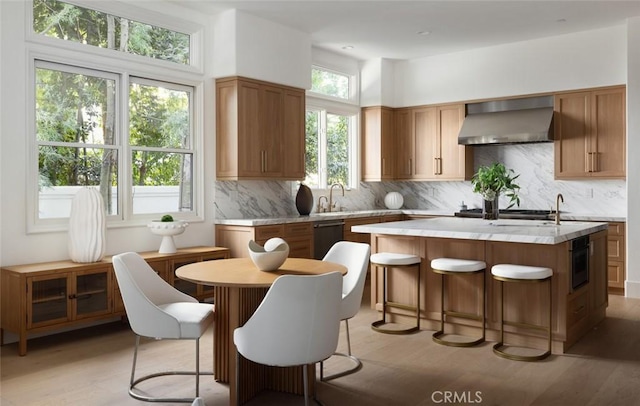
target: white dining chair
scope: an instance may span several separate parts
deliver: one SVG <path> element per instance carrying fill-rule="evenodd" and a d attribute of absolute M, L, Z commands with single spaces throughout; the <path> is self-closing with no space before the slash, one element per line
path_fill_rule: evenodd
<path fill-rule="evenodd" d="M 340 312 L 340 319 L 344 320 L 346 329 L 347 349 L 347 354 L 337 352 L 333 355 L 349 358 L 354 364 L 351 368 L 328 376 L 324 376 L 324 362 L 320 362 L 320 380 L 325 381 L 351 374 L 358 371 L 362 368 L 362 362 L 356 357 L 352 355 L 351 348 L 349 326 L 348 320 L 356 315 L 360 309 L 367 275 L 369 267 L 370 248 L 369 244 L 345 241 L 341 241 L 334 244 L 322 260 L 337 263 L 347 267 L 347 274 L 343 276 L 342 297 Z"/>
<path fill-rule="evenodd" d="M 214 372 L 199 372 L 199 339 L 213 322 L 215 307 L 211 304 L 199 303 L 196 299 L 177 290 L 157 275 L 142 257 L 136 253 L 130 252 L 116 255 L 112 258 L 113 266 L 129 322 L 136 338 L 129 390 L 130 396 L 138 400 L 154 402 L 179 402 L 192 403 L 199 395 L 199 375 L 212 375 Z M 157 339 L 194 339 L 196 347 L 195 371 L 167 371 L 154 373 L 135 379 L 135 372 L 139 345 L 141 336 Z M 195 375 L 195 398 L 164 398 L 152 397 L 142 393 L 136 386 L 143 381 L 167 375 Z"/>
<path fill-rule="evenodd" d="M 339 319 L 342 279 L 340 272 L 331 272 L 326 274 L 310 276 L 296 275 L 284 275 L 277 278 L 267 292 L 261 303 L 248 321 L 234 331 L 234 342 L 237 348 L 236 363 L 236 397 L 240 398 L 241 370 L 240 355 L 249 360 L 263 365 L 283 367 L 296 366 L 303 366 L 304 404 L 308 406 L 308 367 L 331 356 L 337 347 L 340 318 Z"/>

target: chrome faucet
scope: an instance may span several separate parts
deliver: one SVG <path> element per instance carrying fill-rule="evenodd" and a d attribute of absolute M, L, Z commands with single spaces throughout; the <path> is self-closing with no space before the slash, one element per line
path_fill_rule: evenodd
<path fill-rule="evenodd" d="M 317 212 L 324 212 L 325 210 L 323 209 L 322 202 L 323 197 L 328 204 L 328 199 L 326 195 L 321 195 L 320 197 L 319 195 L 317 207 Z"/>
<path fill-rule="evenodd" d="M 333 199 L 332 195 L 333 189 L 336 185 L 342 189 L 342 196 L 344 196 L 344 187 L 342 184 L 338 183 L 335 183 L 330 186 L 329 205 L 329 212 L 331 212 L 333 208 Z"/>
<path fill-rule="evenodd" d="M 564 204 L 564 199 L 562 194 L 559 193 L 556 198 L 556 209 L 555 224 L 558 225 L 560 224 L 560 212 L 559 208 L 560 202 L 561 200 Z"/>

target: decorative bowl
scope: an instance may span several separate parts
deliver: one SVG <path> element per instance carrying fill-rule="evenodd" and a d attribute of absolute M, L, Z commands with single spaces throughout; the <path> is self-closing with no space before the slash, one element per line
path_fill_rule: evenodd
<path fill-rule="evenodd" d="M 168 222 L 156 221 L 149 222 L 147 226 L 153 234 L 162 236 L 162 240 L 158 253 L 175 253 L 177 250 L 172 236 L 182 234 L 190 223 L 180 220 Z"/>
<path fill-rule="evenodd" d="M 260 271 L 275 271 L 284 263 L 288 256 L 289 252 L 289 246 L 282 238 L 273 238 L 266 241 L 264 247 L 251 240 L 248 245 L 249 256 Z"/>

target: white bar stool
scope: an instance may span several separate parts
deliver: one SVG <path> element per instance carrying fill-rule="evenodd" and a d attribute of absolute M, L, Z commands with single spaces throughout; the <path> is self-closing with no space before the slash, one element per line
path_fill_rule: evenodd
<path fill-rule="evenodd" d="M 552 336 L 552 278 L 553 272 L 551 268 L 518 265 L 510 264 L 499 264 L 492 267 L 492 271 L 493 279 L 500 282 L 501 312 L 500 341 L 493 346 L 493 350 L 495 354 L 501 357 L 513 360 L 526 361 L 536 361 L 544 359 L 551 354 Z M 535 283 L 541 283 L 548 282 L 549 304 L 549 319 L 548 326 L 544 326 L 526 323 L 521 323 L 504 320 L 504 291 L 503 286 L 504 282 Z M 533 356 L 512 354 L 505 351 L 508 347 L 504 342 L 504 324 L 546 331 L 547 335 L 548 346 L 547 351 L 541 354 Z"/>
<path fill-rule="evenodd" d="M 419 331 L 420 327 L 420 270 L 421 258 L 415 255 L 383 252 L 371 255 L 370 260 L 371 264 L 383 267 L 383 299 L 382 320 L 375 321 L 371 325 L 372 329 L 379 332 L 391 334 L 407 334 Z M 390 268 L 411 268 L 415 269 L 417 274 L 416 289 L 416 306 L 387 301 L 387 269 Z M 397 308 L 415 311 L 416 322 L 416 326 L 402 329 L 391 329 L 383 327 L 387 323 L 386 318 L 387 307 Z"/>
<path fill-rule="evenodd" d="M 469 347 L 485 342 L 486 286 L 485 275 L 486 263 L 482 261 L 451 258 L 438 258 L 431 261 L 431 267 L 433 272 L 442 275 L 441 280 L 441 312 L 440 317 L 441 321 L 439 330 L 433 333 L 432 338 L 434 342 L 445 345 L 457 347 Z M 482 310 L 480 314 L 476 314 L 454 311 L 445 309 L 445 281 L 447 275 L 459 275 L 463 274 L 468 275 L 482 273 Z M 474 320 L 481 322 L 482 337 L 471 341 L 454 341 L 443 338 L 444 332 L 445 316 L 450 316 L 467 319 Z"/>

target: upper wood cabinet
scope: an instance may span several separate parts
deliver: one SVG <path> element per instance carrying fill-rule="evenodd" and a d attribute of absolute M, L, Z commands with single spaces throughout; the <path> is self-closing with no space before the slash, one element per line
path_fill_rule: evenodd
<path fill-rule="evenodd" d="M 606 178 L 626 178 L 626 92 L 625 87 L 620 86 L 579 92 L 562 93 L 555 96 L 554 110 L 555 134 L 555 179 Z"/>
<path fill-rule="evenodd" d="M 458 145 L 458 134 L 465 116 L 465 108 L 463 104 L 455 104 L 439 106 L 429 106 L 400 109 L 396 110 L 397 154 L 396 179 L 425 180 L 462 180 L 471 179 L 473 168 L 473 154 L 471 148 Z"/>
<path fill-rule="evenodd" d="M 395 176 L 394 136 L 395 130 L 395 115 L 393 109 L 387 107 L 377 106 L 372 107 L 365 107 L 361 109 L 362 147 L 361 169 L 363 181 L 374 181 L 393 180 Z"/>
<path fill-rule="evenodd" d="M 222 180 L 257 179 L 289 179 L 296 180 L 304 178 L 305 120 L 305 99 L 304 90 L 244 78 L 235 77 L 216 80 L 216 111 L 217 179 Z"/>

